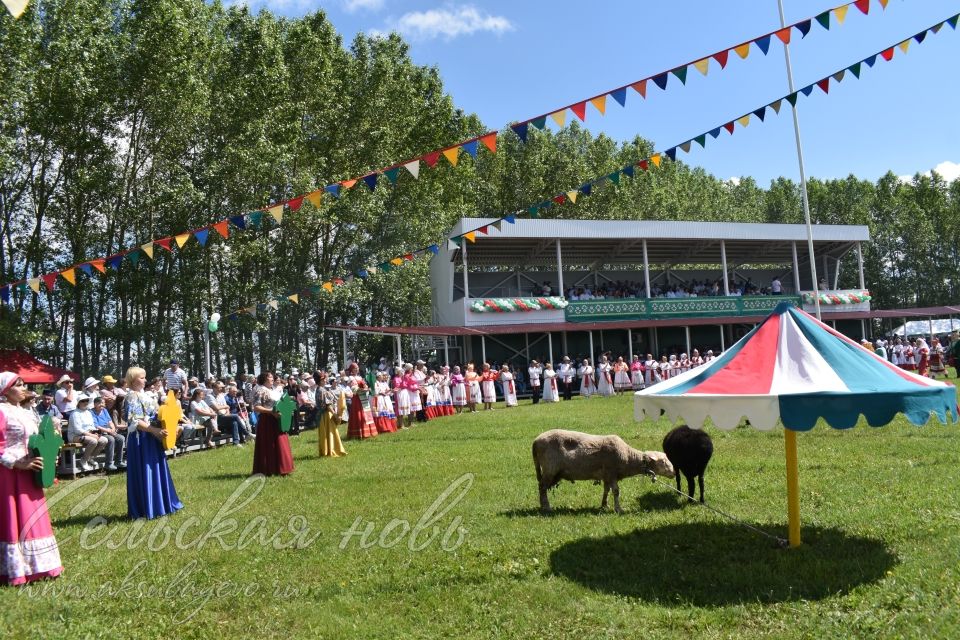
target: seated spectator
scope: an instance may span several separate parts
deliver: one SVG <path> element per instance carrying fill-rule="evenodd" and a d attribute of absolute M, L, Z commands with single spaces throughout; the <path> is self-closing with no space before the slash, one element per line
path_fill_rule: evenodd
<path fill-rule="evenodd" d="M 79 393 L 76 400 L 76 409 L 71 412 L 68 424 L 68 442 L 84 445 L 84 452 L 81 464 L 84 471 L 92 471 L 98 468 L 93 458 L 100 454 L 107 445 L 107 438 L 100 436 L 96 428 L 93 415 L 89 408 L 90 397 L 83 393 Z"/>
<path fill-rule="evenodd" d="M 69 419 L 71 413 L 76 409 L 77 403 L 77 393 L 73 387 L 73 381 L 69 375 L 65 374 L 58 380 L 58 389 L 55 394 L 55 402 L 58 409 L 65 419 Z"/>
<path fill-rule="evenodd" d="M 36 411 L 41 418 L 46 415 L 49 415 L 53 421 L 54 426 L 62 436 L 62 427 L 65 426 L 66 421 L 54 402 L 54 396 L 55 392 L 51 389 L 45 389 L 42 394 L 40 402 L 36 405 Z"/>
<path fill-rule="evenodd" d="M 304 413 L 303 427 L 306 428 L 314 426 L 316 415 L 315 393 L 310 387 L 309 383 L 304 380 L 300 384 L 300 388 L 296 398 L 299 411 Z"/>
<path fill-rule="evenodd" d="M 205 446 L 211 448 L 216 446 L 212 439 L 215 436 L 220 435 L 220 431 L 216 427 L 217 412 L 212 409 L 204 400 L 205 394 L 204 390 L 196 386 L 191 393 L 190 406 L 190 420 L 200 428 L 204 429 L 206 433 Z"/>
<path fill-rule="evenodd" d="M 239 416 L 232 413 L 226 399 L 225 388 L 223 382 L 213 382 L 214 390 L 210 398 L 209 407 L 213 409 L 216 413 L 216 423 L 219 430 L 230 432 L 232 439 L 233 446 L 240 446 L 244 444 L 246 440 L 247 432 L 244 423 L 240 420 Z"/>
<path fill-rule="evenodd" d="M 246 432 L 251 439 L 255 439 L 253 432 L 253 426 L 250 421 L 250 416 L 246 402 L 243 396 L 240 394 L 239 389 L 234 383 L 227 387 L 227 393 L 224 399 L 228 406 L 231 414 L 238 416 L 243 424 Z"/>
<path fill-rule="evenodd" d="M 119 432 L 115 425 L 102 397 L 96 397 L 93 401 L 93 408 L 92 412 L 95 426 L 100 437 L 106 438 L 107 442 L 105 447 L 107 471 L 116 471 L 120 468 L 125 468 L 126 464 L 123 460 L 125 436 Z"/>

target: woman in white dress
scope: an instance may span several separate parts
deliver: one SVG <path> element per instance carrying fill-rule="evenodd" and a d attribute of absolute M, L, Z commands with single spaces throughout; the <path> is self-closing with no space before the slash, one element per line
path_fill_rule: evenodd
<path fill-rule="evenodd" d="M 578 370 L 578 375 L 581 379 L 581 385 L 580 392 L 581 396 L 588 398 L 597 392 L 593 376 L 594 372 L 594 368 L 591 365 L 589 359 L 585 358 L 582 365 Z"/>
<path fill-rule="evenodd" d="M 644 378 L 645 386 L 648 387 L 660 381 L 659 371 L 659 365 L 652 355 L 648 353 L 644 365 Z"/>
<path fill-rule="evenodd" d="M 513 374 L 510 372 L 509 365 L 503 364 L 501 368 L 500 377 L 506 406 L 509 407 L 517 406 L 518 402 L 516 392 L 516 388 Z"/>
<path fill-rule="evenodd" d="M 457 413 L 461 413 L 463 408 L 467 403 L 465 379 L 462 374 L 459 366 L 454 366 L 451 378 L 451 391 L 452 403 Z"/>
<path fill-rule="evenodd" d="M 611 396 L 615 394 L 615 389 L 613 384 L 612 367 L 606 356 L 601 356 L 601 360 L 596 369 L 598 376 L 598 393 L 602 396 Z"/>
<path fill-rule="evenodd" d="M 658 369 L 661 380 L 665 381 L 669 379 L 672 373 L 672 369 L 670 364 L 666 355 L 663 355 L 660 362 L 658 364 Z"/>
<path fill-rule="evenodd" d="M 544 365 L 543 374 L 543 402 L 559 402 L 560 398 L 558 388 L 557 372 L 553 368 L 552 364 L 548 362 Z"/>
<path fill-rule="evenodd" d="M 614 365 L 614 386 L 616 390 L 622 392 L 622 391 L 631 390 L 633 386 L 628 366 L 621 355 Z"/>

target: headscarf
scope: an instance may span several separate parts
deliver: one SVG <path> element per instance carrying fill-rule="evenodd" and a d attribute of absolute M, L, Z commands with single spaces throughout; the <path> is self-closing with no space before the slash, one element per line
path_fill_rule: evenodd
<path fill-rule="evenodd" d="M 0 395 L 5 397 L 7 392 L 15 383 L 20 377 L 18 374 L 9 371 L 0 372 Z"/>

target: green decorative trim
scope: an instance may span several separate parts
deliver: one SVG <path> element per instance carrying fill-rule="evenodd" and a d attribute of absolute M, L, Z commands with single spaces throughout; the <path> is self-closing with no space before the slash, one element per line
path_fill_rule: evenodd
<path fill-rule="evenodd" d="M 565 310 L 565 319 L 569 322 L 588 322 L 643 319 L 661 319 L 707 317 L 730 317 L 763 315 L 771 312 L 780 302 L 789 302 L 795 306 L 800 306 L 800 296 L 782 295 L 778 296 L 748 296 L 710 297 L 671 299 L 664 298 L 646 299 L 621 299 L 586 301 L 571 301 Z"/>

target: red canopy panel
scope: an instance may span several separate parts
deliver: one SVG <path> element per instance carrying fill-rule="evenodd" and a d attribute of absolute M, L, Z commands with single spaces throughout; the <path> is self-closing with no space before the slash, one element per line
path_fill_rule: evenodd
<path fill-rule="evenodd" d="M 55 367 L 47 364 L 27 353 L 17 350 L 0 351 L 0 371 L 10 371 L 20 376 L 26 384 L 54 384 L 65 374 L 79 381 L 79 376 L 71 371 Z"/>

